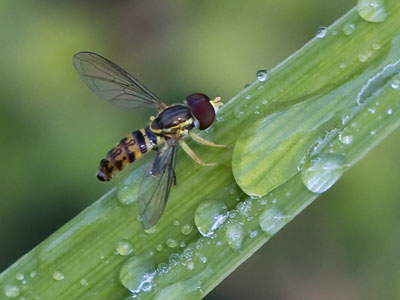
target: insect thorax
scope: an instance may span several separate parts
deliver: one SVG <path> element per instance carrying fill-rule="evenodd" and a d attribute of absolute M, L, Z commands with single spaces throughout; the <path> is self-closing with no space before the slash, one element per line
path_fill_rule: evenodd
<path fill-rule="evenodd" d="M 159 135 L 179 135 L 186 130 L 194 129 L 194 121 L 189 107 L 184 105 L 175 105 L 167 108 L 158 115 L 152 122 L 150 126 L 151 131 Z"/>

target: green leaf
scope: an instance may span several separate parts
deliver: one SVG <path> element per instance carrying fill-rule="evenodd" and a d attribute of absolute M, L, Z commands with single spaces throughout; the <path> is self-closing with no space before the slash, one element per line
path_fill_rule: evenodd
<path fill-rule="evenodd" d="M 340 177 L 343 172 L 357 161 L 373 146 L 398 127 L 400 118 L 398 64 L 399 59 L 400 3 L 394 0 L 388 0 L 385 5 L 387 17 L 382 23 L 368 23 L 354 9 L 270 72 L 266 80 L 262 77 L 224 105 L 215 124 L 202 136 L 216 142 L 234 146 L 233 157 L 231 151 L 191 145 L 205 162 L 218 161 L 222 164 L 217 167 L 199 167 L 179 150 L 176 171 L 179 183 L 172 191 L 164 214 L 154 230 L 145 233 L 137 219 L 136 193 L 145 166 L 128 174 L 108 193 L 69 222 L 0 275 L 1 292 L 8 298 L 23 297 L 27 299 L 132 299 L 132 294 L 140 299 L 200 299 L 226 277 Z M 261 196 L 255 200 L 247 194 Z"/>

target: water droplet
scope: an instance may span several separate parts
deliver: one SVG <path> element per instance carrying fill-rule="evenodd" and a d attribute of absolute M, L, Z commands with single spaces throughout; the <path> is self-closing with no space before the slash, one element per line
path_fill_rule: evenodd
<path fill-rule="evenodd" d="M 162 244 L 158 244 L 156 247 L 156 250 L 160 252 L 164 249 L 163 248 Z"/>
<path fill-rule="evenodd" d="M 277 209 L 273 208 L 267 208 L 259 217 L 259 224 L 262 230 L 266 233 L 270 235 L 273 235 L 279 231 L 290 219 L 290 218 L 291 217 L 282 215 L 281 211 Z"/>
<path fill-rule="evenodd" d="M 16 279 L 20 281 L 24 280 L 24 275 L 21 273 L 17 273 L 16 275 Z"/>
<path fill-rule="evenodd" d="M 325 27 L 321 27 L 319 28 L 318 29 L 318 30 L 316 34 L 316 38 L 317 38 L 321 39 L 325 37 L 328 31 L 329 30 Z"/>
<path fill-rule="evenodd" d="M 309 191 L 316 193 L 322 193 L 329 189 L 340 177 L 344 173 L 345 157 L 342 155 L 338 155 L 329 153 L 316 156 L 311 158 L 305 169 L 302 169 L 301 173 L 301 177 L 303 182 Z"/>
<path fill-rule="evenodd" d="M 191 261 L 187 263 L 187 267 L 189 270 L 193 270 L 194 268 L 194 263 L 195 262 Z"/>
<path fill-rule="evenodd" d="M 61 272 L 57 271 L 56 270 L 53 274 L 53 278 L 58 281 L 63 280 L 65 278 L 63 274 Z"/>
<path fill-rule="evenodd" d="M 267 199 L 263 198 L 260 198 L 258 202 L 259 202 L 259 204 L 263 206 L 267 204 Z"/>
<path fill-rule="evenodd" d="M 344 69 L 345 68 L 348 66 L 344 63 L 341 63 L 340 66 L 340 68 Z"/>
<path fill-rule="evenodd" d="M 193 255 L 193 250 L 189 248 L 187 250 L 186 248 L 183 252 L 183 256 L 187 259 L 190 259 Z"/>
<path fill-rule="evenodd" d="M 252 99 L 251 98 L 251 95 L 249 94 L 244 97 L 248 100 Z"/>
<path fill-rule="evenodd" d="M 360 16 L 365 20 L 369 22 L 382 22 L 386 19 L 387 15 L 386 10 L 385 12 L 384 1 L 382 0 L 359 0 L 357 4 L 357 9 Z"/>
<path fill-rule="evenodd" d="M 187 224 L 183 225 L 181 229 L 181 233 L 184 235 L 188 235 L 192 232 L 193 228 L 194 227 L 190 224 Z"/>
<path fill-rule="evenodd" d="M 31 277 L 29 278 L 34 278 L 36 275 L 36 271 L 32 271 L 29 276 Z"/>
<path fill-rule="evenodd" d="M 174 239 L 171 238 L 167 239 L 166 244 L 169 248 L 174 248 L 178 246 L 178 242 Z"/>
<path fill-rule="evenodd" d="M 248 216 L 249 212 L 251 209 L 252 204 L 251 200 L 248 200 L 241 202 L 237 204 L 236 208 L 238 212 L 239 212 L 245 216 Z"/>
<path fill-rule="evenodd" d="M 203 264 L 204 264 L 208 261 L 207 257 L 203 256 L 201 256 L 200 259 Z"/>
<path fill-rule="evenodd" d="M 393 80 L 391 84 L 391 87 L 395 90 L 399 90 L 400 88 L 400 79 L 397 79 L 397 78 Z"/>
<path fill-rule="evenodd" d="M 262 70 L 258 70 L 256 74 L 257 79 L 262 82 L 267 81 L 265 80 L 269 77 L 268 76 L 267 70 L 263 69 Z"/>
<path fill-rule="evenodd" d="M 84 286 L 88 286 L 88 281 L 85 279 L 81 279 L 80 282 L 81 285 Z"/>
<path fill-rule="evenodd" d="M 169 262 L 171 266 L 175 266 L 179 264 L 180 259 L 180 255 L 177 253 L 172 253 L 169 258 Z"/>
<path fill-rule="evenodd" d="M 372 47 L 374 50 L 378 50 L 381 49 L 381 45 L 377 43 L 373 43 L 372 46 Z"/>
<path fill-rule="evenodd" d="M 132 292 L 132 293 L 136 294 L 142 291 L 146 291 L 150 290 L 152 286 L 152 282 L 155 275 L 155 271 L 154 266 L 150 261 L 145 259 L 141 259 L 137 257 L 132 257 L 124 263 L 120 270 L 119 278 L 122 285 Z"/>
<path fill-rule="evenodd" d="M 127 240 L 123 239 L 117 243 L 116 252 L 118 254 L 122 256 L 125 256 L 131 254 L 133 251 L 133 247 L 131 243 Z"/>
<path fill-rule="evenodd" d="M 375 135 L 376 134 L 376 130 L 372 130 L 370 133 L 371 135 Z"/>
<path fill-rule="evenodd" d="M 342 143 L 347 145 L 352 143 L 353 139 L 353 136 L 351 135 L 349 135 L 345 133 L 340 133 L 339 135 L 339 139 Z"/>
<path fill-rule="evenodd" d="M 143 231 L 147 234 L 152 234 L 156 232 L 157 228 L 158 227 L 154 226 L 148 229 L 146 229 Z"/>
<path fill-rule="evenodd" d="M 353 32 L 355 28 L 355 25 L 352 23 L 346 23 L 342 28 L 343 33 L 346 35 L 351 35 Z"/>
<path fill-rule="evenodd" d="M 264 104 L 265 106 L 268 102 L 268 100 L 264 99 L 262 101 L 263 106 Z"/>
<path fill-rule="evenodd" d="M 392 115 L 393 111 L 391 108 L 389 108 L 386 113 L 389 115 Z"/>
<path fill-rule="evenodd" d="M 8 297 L 13 298 L 18 297 L 20 293 L 20 289 L 15 285 L 8 284 L 4 286 L 3 291 L 4 289 L 4 294 Z"/>
<path fill-rule="evenodd" d="M 204 202 L 199 205 L 196 210 L 195 215 L 195 223 L 198 230 L 202 235 L 207 237 L 211 236 L 218 227 L 225 221 L 226 217 L 226 211 L 227 207 L 224 203 L 217 201 L 210 201 L 208 202 Z"/>
<path fill-rule="evenodd" d="M 174 220 L 173 223 L 173 225 L 178 226 L 180 226 L 180 222 L 178 220 Z"/>
<path fill-rule="evenodd" d="M 230 224 L 227 226 L 226 233 L 226 239 L 229 245 L 232 249 L 236 251 L 241 248 L 242 243 L 244 235 L 244 233 L 242 228 L 243 227 L 238 224 Z"/>
<path fill-rule="evenodd" d="M 157 267 L 157 273 L 160 274 L 166 274 L 168 272 L 169 268 L 168 264 L 166 263 L 160 263 Z"/>
<path fill-rule="evenodd" d="M 117 196 L 118 201 L 121 206 L 127 206 L 135 202 L 137 198 L 137 193 L 133 192 L 131 186 L 127 185 L 125 185 L 118 189 Z"/>
<path fill-rule="evenodd" d="M 163 289 L 156 295 L 155 300 L 179 300 L 192 299 L 189 295 L 197 292 L 200 291 L 201 287 L 201 281 L 200 281 L 195 278 L 182 282 L 177 282 Z M 197 298 L 199 297 L 194 297 Z"/>
<path fill-rule="evenodd" d="M 358 56 L 358 60 L 361 62 L 366 62 L 368 59 L 368 55 L 363 54 L 359 54 Z"/>
<path fill-rule="evenodd" d="M 250 238 L 255 238 L 258 234 L 258 230 L 250 230 L 248 233 Z"/>
<path fill-rule="evenodd" d="M 371 114 L 375 114 L 376 110 L 375 108 L 368 108 L 368 110 Z"/>

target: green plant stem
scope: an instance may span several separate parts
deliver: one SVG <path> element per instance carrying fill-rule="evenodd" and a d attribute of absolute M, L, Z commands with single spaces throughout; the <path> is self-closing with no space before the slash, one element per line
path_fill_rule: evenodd
<path fill-rule="evenodd" d="M 225 104 L 219 115 L 218 120 L 204 136 L 216 142 L 235 146 L 233 163 L 236 180 L 233 176 L 231 165 L 232 152 L 190 144 L 205 162 L 220 161 L 220 167 L 198 167 L 182 151 L 178 151 L 177 175 L 179 184 L 172 190 L 166 210 L 153 232 L 145 233 L 137 219 L 136 193 L 144 167 L 137 169 L 128 174 L 109 192 L 57 231 L 0 275 L 0 298 L 8 299 L 4 293 L 12 287 L 18 290 L 18 295 L 30 299 L 130 299 L 132 293 L 120 283 L 120 269 L 132 256 L 153 266 L 151 288 L 136 295 L 139 299 L 200 299 L 250 256 L 281 228 L 291 220 L 319 195 L 305 188 L 303 171 L 308 162 L 301 166 L 302 159 L 320 154 L 326 148 L 346 156 L 346 168 L 350 167 L 373 146 L 399 126 L 400 108 L 398 102 L 400 91 L 390 86 L 397 69 L 395 64 L 400 58 L 397 38 L 400 32 L 400 3 L 395 0 L 387 0 L 385 6 L 388 16 L 384 22 L 375 24 L 364 21 L 354 9 L 332 25 L 323 39 L 314 39 L 270 72 L 266 82 L 257 81 Z M 219 214 L 225 218 L 224 223 L 209 237 L 202 236 L 196 229 L 194 218 L 199 204 L 206 203 L 223 203 L 228 207 Z M 237 143 L 249 129 L 249 141 L 270 149 L 249 161 L 261 161 L 245 173 L 240 164 L 246 155 Z M 115 255 L 117 245 L 123 239 L 132 244 L 133 252 L 128 255 Z M 351 131 L 353 122 L 358 124 L 352 143 L 342 144 L 338 138 L 341 133 Z M 313 119 L 315 125 L 305 126 L 302 134 L 308 138 L 292 144 L 297 129 Z M 277 128 L 268 140 L 263 136 L 271 127 L 261 125 L 269 122 Z M 341 29 L 349 24 L 355 24 L 355 30 L 347 36 Z M 361 104 L 356 102 L 356 97 L 363 88 L 367 89 Z M 294 121 L 292 108 L 302 107 L 300 117 Z M 260 188 L 271 173 L 276 180 L 266 182 L 267 188 Z M 252 199 L 239 188 L 236 182 L 249 194 L 258 195 L 259 199 Z M 289 148 L 279 147 L 287 142 L 299 147 Z M 260 132 L 251 131 L 255 123 L 260 124 Z M 384 68 L 391 64 L 394 68 L 385 73 Z M 363 62 L 359 55 L 367 55 L 367 60 Z M 185 230 L 186 225 L 193 226 L 193 231 Z M 347 114 L 352 122 L 342 121 Z M 264 172 L 255 172 L 258 167 L 264 168 Z M 132 269 L 131 274 L 139 273 L 138 269 Z M 332 117 L 324 119 L 327 113 L 332 113 Z M 371 79 L 384 72 L 376 81 Z"/>

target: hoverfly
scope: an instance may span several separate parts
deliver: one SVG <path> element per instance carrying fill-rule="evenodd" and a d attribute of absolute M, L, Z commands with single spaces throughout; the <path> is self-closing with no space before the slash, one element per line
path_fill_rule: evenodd
<path fill-rule="evenodd" d="M 214 166 L 218 163 L 204 163 L 192 150 L 182 137 L 189 136 L 201 144 L 214 147 L 227 147 L 206 140 L 191 131 L 195 128 L 202 130 L 207 128 L 213 123 L 217 110 L 222 104 L 220 96 L 212 100 L 203 93 L 192 93 L 186 97 L 186 104 L 181 104 L 168 106 L 164 103 L 135 78 L 116 64 L 95 53 L 89 52 L 79 52 L 73 56 L 73 63 L 80 77 L 95 94 L 115 105 L 131 108 L 140 107 L 149 107 L 158 110 L 157 116 L 150 118 L 151 122 L 149 126 L 131 133 L 120 141 L 118 145 L 109 151 L 106 157 L 100 161 L 97 177 L 100 181 L 109 181 L 113 175 L 151 150 L 156 150 L 157 154 L 154 161 L 146 171 L 139 188 L 138 202 L 140 219 L 144 228 L 148 229 L 154 226 L 160 218 L 164 210 L 170 191 L 172 183 L 176 184 L 176 178 L 174 170 L 176 159 L 176 151 L 178 143 L 188 155 L 199 164 L 203 166 Z"/>

